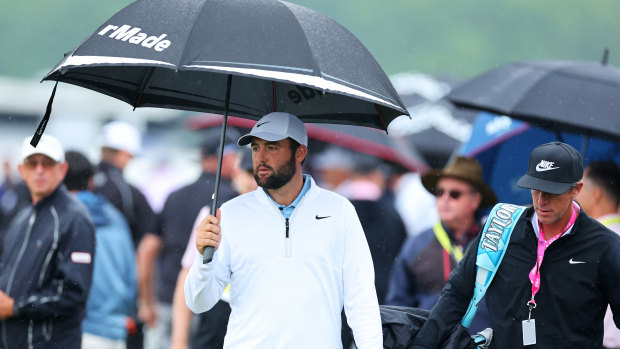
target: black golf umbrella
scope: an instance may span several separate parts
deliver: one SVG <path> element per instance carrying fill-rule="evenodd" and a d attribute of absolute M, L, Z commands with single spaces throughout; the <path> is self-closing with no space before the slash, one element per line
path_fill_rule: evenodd
<path fill-rule="evenodd" d="M 454 88 L 446 98 L 458 106 L 491 112 L 495 114 L 504 115 L 529 122 L 534 125 L 553 130 L 576 132 L 585 135 L 595 135 L 607 138 L 620 139 L 620 69 L 606 63 L 606 58 L 601 62 L 542 60 L 511 63 L 489 71 Z"/>
<path fill-rule="evenodd" d="M 276 0 L 138 0 L 114 15 L 65 57 L 44 79 L 74 84 L 120 99 L 135 107 L 156 107 L 222 113 L 226 121 L 228 114 L 254 119 L 273 111 L 285 111 L 296 115 L 305 122 L 321 122 L 360 125 L 384 129 L 396 117 L 407 113 L 389 80 L 377 62 L 359 40 L 336 22 L 308 8 Z M 54 90 L 46 114 L 32 140 L 35 146 L 49 117 Z M 216 210 L 219 175 L 218 170 L 212 213 Z M 222 127 L 222 142 L 225 131 L 225 121 Z"/>

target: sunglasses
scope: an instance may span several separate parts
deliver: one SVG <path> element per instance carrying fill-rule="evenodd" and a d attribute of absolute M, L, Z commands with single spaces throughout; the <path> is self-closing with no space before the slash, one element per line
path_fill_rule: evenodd
<path fill-rule="evenodd" d="M 25 167 L 32 169 L 38 168 L 39 163 L 44 169 L 48 169 L 54 166 L 59 163 L 48 157 L 43 157 L 39 160 L 38 160 L 34 158 L 26 158 L 23 163 Z"/>
<path fill-rule="evenodd" d="M 464 193 L 463 191 L 455 190 L 453 190 L 447 191 L 442 188 L 438 188 L 435 192 L 435 196 L 438 198 L 443 196 L 446 192 L 449 196 L 449 197 L 456 200 L 460 198 Z"/>

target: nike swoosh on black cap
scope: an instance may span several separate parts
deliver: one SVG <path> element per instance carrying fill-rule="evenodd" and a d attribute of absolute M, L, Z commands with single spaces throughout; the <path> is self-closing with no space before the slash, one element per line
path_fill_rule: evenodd
<path fill-rule="evenodd" d="M 583 161 L 580 153 L 571 146 L 561 142 L 556 141 L 538 146 L 531 152 L 527 173 L 519 179 L 517 183 L 520 187 L 531 189 L 553 194 L 564 194 L 575 183 L 579 182 L 583 176 Z"/>

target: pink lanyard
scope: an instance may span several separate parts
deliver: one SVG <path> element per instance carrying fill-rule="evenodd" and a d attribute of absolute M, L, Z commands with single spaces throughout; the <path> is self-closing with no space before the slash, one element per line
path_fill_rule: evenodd
<path fill-rule="evenodd" d="M 531 309 L 537 307 L 534 298 L 540 288 L 541 277 L 540 274 L 540 267 L 542 263 L 546 249 L 555 241 L 561 237 L 569 228 L 573 226 L 580 208 L 577 204 L 573 203 L 573 210 L 571 218 L 561 233 L 545 241 L 542 224 L 538 221 L 539 227 L 539 239 L 536 264 L 529 273 L 529 278 L 532 284 L 532 296 L 528 304 L 531 313 Z"/>

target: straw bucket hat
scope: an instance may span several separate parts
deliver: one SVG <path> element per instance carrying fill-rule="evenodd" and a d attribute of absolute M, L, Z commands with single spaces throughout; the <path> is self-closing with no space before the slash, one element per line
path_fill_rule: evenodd
<path fill-rule="evenodd" d="M 482 167 L 478 161 L 474 159 L 463 157 L 456 157 L 456 159 L 440 170 L 432 170 L 423 175 L 421 179 L 423 185 L 431 194 L 435 194 L 437 184 L 440 178 L 447 177 L 462 180 L 471 184 L 482 196 L 481 207 L 493 206 L 497 201 L 497 197 L 491 188 L 484 182 L 482 172 Z"/>

